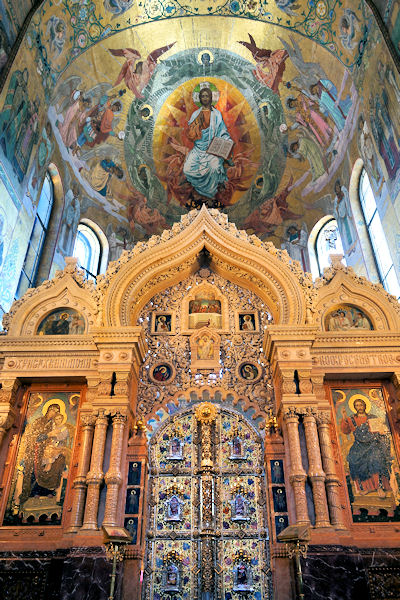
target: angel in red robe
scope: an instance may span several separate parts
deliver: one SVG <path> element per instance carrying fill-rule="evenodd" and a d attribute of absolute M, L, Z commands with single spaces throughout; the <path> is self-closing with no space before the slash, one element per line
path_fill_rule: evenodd
<path fill-rule="evenodd" d="M 279 49 L 274 51 L 267 49 L 258 48 L 252 35 L 248 34 L 250 42 L 238 41 L 251 52 L 256 63 L 256 67 L 253 71 L 254 76 L 262 83 L 271 89 L 275 93 L 279 95 L 279 85 L 282 81 L 283 74 L 285 70 L 285 62 L 289 55 L 287 51 L 283 49 Z"/>
<path fill-rule="evenodd" d="M 118 49 L 108 49 L 113 56 L 124 57 L 126 60 L 115 82 L 114 87 L 120 84 L 124 80 L 127 87 L 137 98 L 143 98 L 142 92 L 150 80 L 156 67 L 158 58 L 172 47 L 176 43 L 173 43 L 155 50 L 149 54 L 146 60 L 139 60 L 141 56 L 140 52 L 132 48 Z"/>

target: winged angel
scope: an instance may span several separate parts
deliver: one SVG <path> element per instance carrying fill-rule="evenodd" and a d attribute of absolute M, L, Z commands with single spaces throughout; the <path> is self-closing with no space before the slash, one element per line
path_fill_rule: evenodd
<path fill-rule="evenodd" d="M 125 61 L 114 85 L 114 87 L 120 84 L 123 79 L 127 87 L 137 98 L 143 98 L 142 92 L 150 80 L 157 65 L 157 60 L 176 43 L 173 43 L 157 49 L 150 53 L 145 60 L 141 60 L 141 55 L 139 51 L 131 48 L 119 49 L 108 49 L 113 56 L 120 57 L 124 57 Z"/>

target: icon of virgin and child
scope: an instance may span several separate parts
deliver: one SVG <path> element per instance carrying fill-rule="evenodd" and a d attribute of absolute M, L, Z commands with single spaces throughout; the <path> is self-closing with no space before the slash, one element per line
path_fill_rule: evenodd
<path fill-rule="evenodd" d="M 199 100 L 201 106 L 193 112 L 188 122 L 187 136 L 194 144 L 192 149 L 187 153 L 183 167 L 183 173 L 187 180 L 193 187 L 196 192 L 201 196 L 212 199 L 216 196 L 219 186 L 223 186 L 228 179 L 224 162 L 233 146 L 233 142 L 225 124 L 221 112 L 213 106 L 213 93 L 209 87 L 204 87 L 200 85 Z M 227 141 L 225 145 L 221 142 L 220 146 L 226 146 L 221 151 L 221 156 L 216 148 L 215 154 L 210 152 L 212 149 L 211 144 L 217 138 Z"/>
<path fill-rule="evenodd" d="M 67 417 L 64 402 L 58 399 L 50 399 L 43 407 L 41 416 L 28 422 L 22 438 L 18 458 L 17 476 L 13 498 L 13 509 L 14 514 L 19 512 L 30 497 L 54 497 L 54 501 L 60 501 L 59 487 L 62 483 L 63 473 L 68 467 L 71 455 L 70 447 L 72 442 L 74 427 L 67 423 Z"/>

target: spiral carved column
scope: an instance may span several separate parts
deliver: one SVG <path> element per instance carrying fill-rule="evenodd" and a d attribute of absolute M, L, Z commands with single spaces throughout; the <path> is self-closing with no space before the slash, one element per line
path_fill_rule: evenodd
<path fill-rule="evenodd" d="M 315 416 L 312 409 L 307 408 L 303 416 L 303 421 L 304 425 L 309 465 L 309 477 L 312 483 L 313 495 L 316 519 L 315 527 L 329 527 L 330 525 L 325 486 L 325 474 L 322 468 L 320 445 L 319 445 L 317 425 Z"/>
<path fill-rule="evenodd" d="M 107 429 L 108 425 L 108 418 L 103 411 L 99 411 L 99 415 L 96 419 L 90 470 L 87 474 L 86 480 L 88 485 L 84 521 L 82 530 L 98 530 L 97 519 L 100 491 L 100 486 L 103 480 L 104 475 L 102 469 Z"/>
<path fill-rule="evenodd" d="M 112 419 L 113 425 L 112 445 L 111 446 L 110 465 L 105 478 L 105 482 L 107 486 L 104 520 L 103 525 L 113 526 L 117 525 L 118 496 L 120 487 L 122 482 L 121 468 L 122 450 L 124 438 L 125 428 L 127 417 L 119 412 L 117 412 Z"/>
<path fill-rule="evenodd" d="M 74 493 L 71 512 L 71 520 L 69 530 L 71 532 L 77 531 L 82 525 L 85 500 L 87 485 L 86 478 L 89 467 L 92 447 L 93 436 L 96 419 L 96 415 L 84 415 L 81 420 L 82 434 L 82 440 L 81 449 L 78 462 L 78 470 L 73 485 Z"/>
<path fill-rule="evenodd" d="M 323 468 L 325 473 L 325 480 L 331 523 L 337 529 L 346 529 L 343 519 L 343 514 L 340 499 L 339 486 L 340 484 L 338 476 L 336 475 L 335 464 L 331 442 L 330 431 L 330 425 L 331 419 L 330 412 L 326 411 L 322 411 L 317 414 L 317 424 L 319 436 L 321 451 Z"/>
<path fill-rule="evenodd" d="M 297 524 L 309 524 L 309 520 L 308 513 L 305 486 L 306 474 L 302 465 L 300 443 L 298 427 L 299 418 L 294 408 L 288 408 L 285 412 L 284 418 L 286 423 L 291 466 L 289 479 L 293 488 L 296 510 L 296 520 Z"/>

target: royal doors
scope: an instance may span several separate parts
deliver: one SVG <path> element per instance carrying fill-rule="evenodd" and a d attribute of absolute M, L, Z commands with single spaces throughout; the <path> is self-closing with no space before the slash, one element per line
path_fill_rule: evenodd
<path fill-rule="evenodd" d="M 154 436 L 151 443 L 147 545 L 143 592 L 143 600 L 159 600 L 167 598 L 178 600 L 230 600 L 239 599 L 258 600 L 271 598 L 270 566 L 268 529 L 266 525 L 267 511 L 265 500 L 262 444 L 259 435 L 248 422 L 236 413 L 209 402 L 204 402 L 171 418 Z"/>

